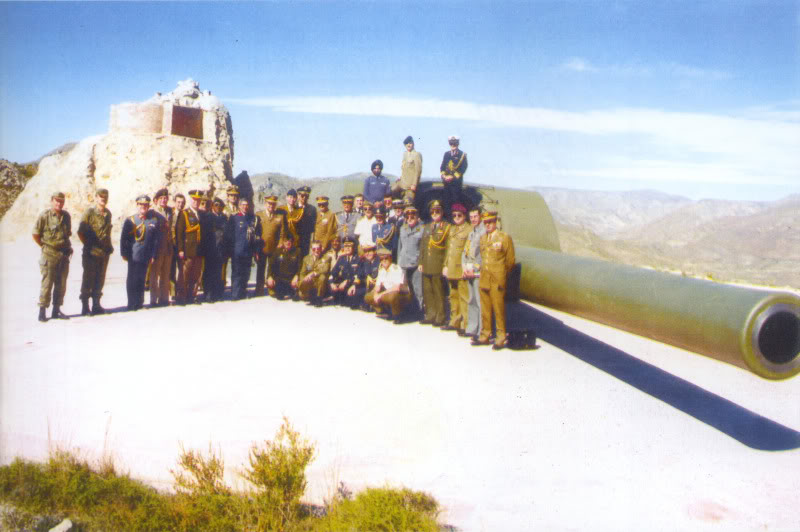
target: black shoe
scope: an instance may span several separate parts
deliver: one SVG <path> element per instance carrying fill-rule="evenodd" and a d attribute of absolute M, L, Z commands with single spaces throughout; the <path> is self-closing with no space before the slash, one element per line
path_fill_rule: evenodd
<path fill-rule="evenodd" d="M 471 341 L 471 345 L 476 346 L 483 346 L 490 345 L 491 342 L 489 340 L 485 340 L 475 339 Z"/>
<path fill-rule="evenodd" d="M 91 312 L 92 315 L 101 315 L 105 313 L 106 311 L 100 304 L 99 298 L 93 298 L 93 302 Z"/>
<path fill-rule="evenodd" d="M 90 310 L 89 306 L 88 299 L 82 299 L 82 305 L 81 316 L 86 316 L 90 315 Z"/>
<path fill-rule="evenodd" d="M 42 322 L 46 322 L 47 321 L 46 312 L 46 308 L 44 307 L 39 307 L 38 321 Z"/>
<path fill-rule="evenodd" d="M 504 349 L 506 346 L 507 348 L 507 341 L 500 344 L 496 344 L 496 343 L 492 345 L 492 349 L 496 351 Z"/>
<path fill-rule="evenodd" d="M 471 337 L 473 336 L 467 333 L 462 329 L 459 329 L 457 332 L 458 336 L 461 337 Z"/>
<path fill-rule="evenodd" d="M 385 319 L 387 320 L 391 318 L 391 315 L 387 313 L 376 313 L 376 315 L 378 318 Z"/>
<path fill-rule="evenodd" d="M 60 311 L 60 307 L 54 305 L 52 311 L 51 315 L 51 319 L 65 319 L 63 320 L 69 319 L 68 316 L 67 316 Z"/>
<path fill-rule="evenodd" d="M 448 324 L 447 324 L 440 326 L 440 329 L 444 331 L 448 331 L 457 330 L 457 328 Z"/>

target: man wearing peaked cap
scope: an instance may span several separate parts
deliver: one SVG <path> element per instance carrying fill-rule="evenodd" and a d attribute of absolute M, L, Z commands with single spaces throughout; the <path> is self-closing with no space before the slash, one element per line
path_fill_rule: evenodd
<path fill-rule="evenodd" d="M 342 243 L 342 249 L 340 255 L 332 266 L 328 280 L 329 284 L 329 291 L 333 298 L 334 304 L 344 304 L 346 292 L 352 284 L 356 271 L 358 267 L 359 259 L 355 251 L 356 239 L 349 237 L 345 237 Z"/>
<path fill-rule="evenodd" d="M 441 178 L 444 185 L 445 210 L 449 211 L 451 205 L 460 201 L 463 179 L 465 173 L 468 165 L 466 153 L 459 149 L 460 142 L 460 138 L 454 135 L 447 138 L 451 149 L 444 153 L 442 162 L 440 168 Z"/>
<path fill-rule="evenodd" d="M 203 263 L 201 218 L 202 214 L 198 210 L 201 199 L 206 195 L 201 191 L 192 189 L 189 193 L 190 199 L 190 206 L 182 211 L 177 217 L 175 232 L 176 247 L 178 252 L 178 277 L 176 281 L 176 300 L 178 304 L 182 305 L 195 303 Z"/>
<path fill-rule="evenodd" d="M 409 287 L 414 298 L 415 310 L 417 316 L 423 308 L 422 274 L 419 270 L 420 245 L 424 229 L 420 222 L 417 209 L 411 204 L 405 208 L 405 223 L 400 227 L 398 243 L 397 262 L 398 266 L 402 268 L 405 274 L 405 285 Z"/>
<path fill-rule="evenodd" d="M 377 208 L 375 214 L 376 224 L 372 226 L 372 240 L 378 248 L 383 247 L 388 249 L 394 254 L 396 250 L 397 233 L 395 224 L 391 223 L 387 221 L 387 211 L 383 206 Z"/>
<path fill-rule="evenodd" d="M 201 222 L 201 228 L 204 253 L 202 278 L 204 297 L 207 302 L 216 302 L 222 300 L 224 293 L 224 287 L 222 273 L 222 262 L 225 255 L 225 233 L 228 221 L 228 217 L 223 214 L 225 203 L 219 198 L 213 198 L 211 208 L 211 212 L 206 214 Z"/>
<path fill-rule="evenodd" d="M 239 211 L 238 204 L 240 199 L 240 195 L 239 188 L 235 185 L 230 185 L 227 190 L 227 203 L 225 207 L 224 213 L 228 216 L 236 215 Z"/>
<path fill-rule="evenodd" d="M 496 331 L 495 342 L 493 349 L 498 350 L 507 346 L 505 304 L 504 300 L 508 274 L 515 265 L 515 254 L 513 242 L 510 236 L 501 231 L 497 230 L 497 212 L 487 212 L 482 216 L 486 231 L 480 240 L 480 249 L 482 264 L 479 284 L 481 313 L 481 329 L 478 339 L 473 341 L 473 345 L 488 345 L 492 319 L 494 317 Z"/>
<path fill-rule="evenodd" d="M 374 287 L 374 282 L 378 272 L 378 268 L 380 264 L 379 260 L 376 256 L 376 247 L 374 243 L 362 244 L 363 255 L 360 259 L 351 285 L 348 289 L 346 299 L 346 304 L 355 310 L 361 309 L 364 304 L 364 297 L 368 291 Z"/>
<path fill-rule="evenodd" d="M 90 315 L 89 299 L 92 299 L 91 315 L 103 314 L 105 310 L 100 304 L 109 258 L 114 249 L 111 241 L 112 215 L 106 207 L 109 194 L 107 189 L 98 189 L 95 198 L 95 205 L 86 210 L 81 219 L 78 230 L 78 235 L 83 245 L 82 261 L 83 273 L 80 296 L 82 307 L 81 315 Z"/>
<path fill-rule="evenodd" d="M 425 226 L 421 239 L 419 269 L 422 274 L 423 286 L 423 297 L 425 309 L 425 318 L 422 323 L 431 324 L 435 326 L 442 326 L 446 324 L 445 290 L 442 274 L 450 230 L 450 224 L 443 220 L 443 210 L 440 200 L 434 200 L 429 203 L 429 211 L 431 215 L 431 221 Z"/>
<path fill-rule="evenodd" d="M 149 266 L 154 263 L 164 231 L 163 219 L 150 209 L 150 196 L 142 195 L 137 198 L 137 213 L 127 218 L 123 224 L 120 239 L 120 249 L 122 257 L 128 264 L 128 269 L 126 285 L 128 303 L 127 306 L 128 310 L 138 310 L 144 306 L 145 278 Z"/>
<path fill-rule="evenodd" d="M 158 190 L 154 196 L 154 212 L 163 219 L 162 230 L 162 236 L 155 260 L 149 270 L 150 298 L 150 306 L 167 306 L 169 302 L 169 295 L 170 271 L 173 254 L 174 242 L 172 231 L 174 224 L 174 219 L 173 209 L 168 205 L 169 195 L 167 187 Z"/>
<path fill-rule="evenodd" d="M 255 296 L 263 296 L 266 279 L 266 272 L 270 259 L 277 249 L 279 244 L 286 236 L 286 224 L 285 215 L 281 212 L 277 212 L 277 203 L 278 199 L 276 195 L 271 195 L 264 198 L 265 206 L 265 210 L 258 212 L 257 215 L 260 218 L 262 230 L 262 240 L 263 244 L 260 250 L 256 254 L 256 283 Z"/>
<path fill-rule="evenodd" d="M 241 198 L 239 204 L 239 212 L 234 216 L 229 217 L 225 235 L 226 255 L 231 257 L 231 295 L 233 300 L 239 300 L 247 297 L 247 287 L 250 276 L 253 256 L 262 246 L 261 236 L 262 230 L 260 219 L 249 210 L 249 202 L 247 198 Z"/>
<path fill-rule="evenodd" d="M 457 330 L 462 336 L 466 327 L 468 315 L 469 289 L 467 281 L 463 278 L 462 255 L 466 241 L 471 231 L 470 225 L 466 223 L 466 209 L 460 202 L 451 206 L 452 224 L 446 252 L 443 274 L 449 287 L 449 297 L 450 319 L 444 330 Z"/>
<path fill-rule="evenodd" d="M 51 196 L 51 207 L 40 214 L 35 223 L 32 234 L 33 240 L 41 247 L 40 268 L 42 277 L 39 301 L 39 310 L 38 321 L 46 322 L 46 310 L 50 303 L 52 294 L 53 308 L 51 318 L 56 319 L 69 319 L 59 310 L 63 303 L 69 269 L 69 261 L 73 252 L 70 241 L 71 231 L 71 218 L 69 213 L 63 209 L 65 198 L 64 192 L 54 192 Z"/>
<path fill-rule="evenodd" d="M 375 202 L 383 200 L 385 194 L 391 194 L 391 185 L 388 179 L 381 173 L 384 166 L 382 160 L 375 160 L 371 166 L 371 174 L 365 179 L 363 191 L 363 195 L 366 202 L 374 204 Z"/>
<path fill-rule="evenodd" d="M 360 215 L 354 211 L 354 197 L 350 195 L 345 195 L 340 198 L 343 210 L 336 214 L 337 228 L 337 234 L 343 239 L 348 237 L 353 238 L 355 237 L 355 230 L 356 224 Z"/>
<path fill-rule="evenodd" d="M 295 287 L 291 285 L 299 269 L 302 260 L 299 250 L 294 244 L 294 237 L 289 234 L 283 240 L 274 254 L 270 257 L 268 267 L 269 271 L 267 279 L 267 286 L 269 295 L 281 300 L 293 293 Z"/>
<path fill-rule="evenodd" d="M 313 234 L 312 235 L 312 240 L 318 240 L 321 244 L 323 253 L 326 253 L 330 246 L 333 239 L 337 233 L 337 220 L 335 215 L 329 211 L 329 198 L 326 196 L 319 196 L 316 198 L 318 211 Z"/>
<path fill-rule="evenodd" d="M 297 189 L 298 196 L 297 205 L 303 212 L 296 227 L 299 240 L 298 244 L 301 251 L 302 256 L 306 256 L 309 252 L 316 221 L 317 217 L 317 211 L 316 207 L 307 203 L 312 189 L 308 186 L 302 186 Z"/>

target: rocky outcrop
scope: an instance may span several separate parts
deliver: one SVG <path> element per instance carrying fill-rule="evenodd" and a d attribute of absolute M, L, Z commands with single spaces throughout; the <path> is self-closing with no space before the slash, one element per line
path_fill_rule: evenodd
<path fill-rule="evenodd" d="M 233 156 L 233 134 L 230 116 L 223 104 L 208 91 L 202 91 L 194 80 L 184 80 L 171 93 L 158 94 L 144 102 L 119 104 L 111 107 L 109 133 L 82 140 L 69 151 L 57 153 L 41 159 L 37 174 L 33 177 L 0 223 L 0 238 L 7 240 L 29 234 L 38 213 L 47 208 L 53 191 L 60 190 L 67 196 L 65 208 L 72 214 L 75 225 L 84 210 L 92 205 L 95 191 L 101 187 L 109 190 L 109 208 L 116 218 L 115 229 L 119 230 L 123 218 L 135 212 L 135 198 L 142 193 L 151 195 L 165 185 L 172 195 L 179 192 L 186 194 L 190 189 L 217 190 L 226 188 L 232 180 Z"/>

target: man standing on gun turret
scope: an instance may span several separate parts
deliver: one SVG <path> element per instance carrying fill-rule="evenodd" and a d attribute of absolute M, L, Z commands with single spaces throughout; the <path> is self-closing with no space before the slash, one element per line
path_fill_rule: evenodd
<path fill-rule="evenodd" d="M 440 168 L 441 178 L 444 185 L 444 194 L 445 210 L 449 214 L 452 205 L 461 201 L 461 193 L 463 181 L 463 176 L 467 169 L 468 164 L 466 154 L 459 149 L 460 139 L 458 136 L 449 136 L 448 141 L 451 149 L 445 152 L 443 158 Z"/>
<path fill-rule="evenodd" d="M 78 231 L 78 235 L 84 246 L 82 257 L 83 273 L 80 297 L 82 304 L 81 316 L 90 315 L 89 298 L 92 299 L 91 315 L 103 314 L 105 310 L 100 304 L 100 300 L 105 281 L 109 257 L 114 249 L 111 243 L 112 215 L 106 207 L 108 199 L 108 189 L 98 189 L 96 193 L 95 206 L 86 210 L 81 220 Z"/>

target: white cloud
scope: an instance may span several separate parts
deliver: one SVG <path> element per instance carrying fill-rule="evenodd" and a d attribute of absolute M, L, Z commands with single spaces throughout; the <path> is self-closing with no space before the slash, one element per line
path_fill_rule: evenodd
<path fill-rule="evenodd" d="M 598 69 L 582 58 L 574 57 L 565 62 L 562 66 L 563 69 L 579 72 L 596 72 Z"/>

